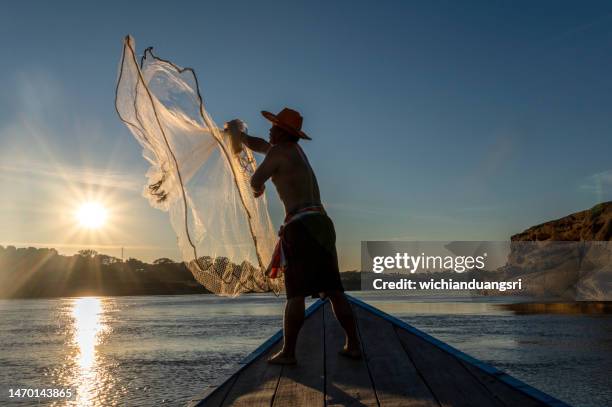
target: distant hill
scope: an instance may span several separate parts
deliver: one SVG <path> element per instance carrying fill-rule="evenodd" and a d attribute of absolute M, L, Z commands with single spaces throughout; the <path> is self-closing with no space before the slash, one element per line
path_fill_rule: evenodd
<path fill-rule="evenodd" d="M 526 230 L 511 237 L 511 241 L 545 241 L 549 240 L 556 241 L 608 241 L 612 240 L 612 201 L 601 203 L 589 209 L 571 214 L 562 218 L 544 223 L 531 227 Z"/>
<path fill-rule="evenodd" d="M 589 300 L 608 301 L 612 300 L 612 229 L 612 202 L 606 202 L 597 205 L 590 209 L 568 215 L 562 218 L 537 225 L 511 237 L 511 251 L 504 269 L 505 277 L 509 279 L 521 278 L 530 295 L 560 297 L 570 300 Z"/>

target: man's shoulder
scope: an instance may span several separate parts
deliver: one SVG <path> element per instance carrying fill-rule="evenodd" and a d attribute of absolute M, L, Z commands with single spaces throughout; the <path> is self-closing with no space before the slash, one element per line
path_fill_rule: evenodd
<path fill-rule="evenodd" d="M 287 155 L 293 153 L 295 149 L 294 146 L 282 143 L 278 144 L 276 144 L 271 146 L 267 153 L 268 156 L 275 157 L 287 157 Z"/>

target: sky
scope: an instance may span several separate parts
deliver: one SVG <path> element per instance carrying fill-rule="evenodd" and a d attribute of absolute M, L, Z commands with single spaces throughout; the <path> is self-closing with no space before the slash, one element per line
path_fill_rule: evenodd
<path fill-rule="evenodd" d="M 137 142 L 117 117 L 113 103 L 123 36 L 133 34 L 139 52 L 152 45 L 159 56 L 196 70 L 207 109 L 218 124 L 237 117 L 246 121 L 252 135 L 267 135 L 268 125 L 258 112 L 292 107 L 304 115 L 304 129 L 314 140 L 302 143 L 319 180 L 323 202 L 335 223 L 341 270 L 359 269 L 360 240 L 504 240 L 529 227 L 612 199 L 612 2 L 518 1 L 257 2 L 41 2 L 6 2 L 0 13 L 0 177 L 0 245 L 55 247 L 63 254 L 90 247 L 114 256 L 136 257 L 148 261 L 161 257 L 180 258 L 167 214 L 149 206 L 141 194 L 148 165 Z M 83 201 L 102 201 L 109 209 L 108 225 L 96 232 L 77 227 L 74 214 Z M 283 213 L 273 188 L 267 189 L 274 226 L 281 224 Z"/>

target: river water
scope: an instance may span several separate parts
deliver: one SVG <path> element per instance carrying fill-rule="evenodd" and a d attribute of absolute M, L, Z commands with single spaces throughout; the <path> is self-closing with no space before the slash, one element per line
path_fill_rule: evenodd
<path fill-rule="evenodd" d="M 109 406 L 114 405 L 150 406 L 162 404 L 183 405 L 192 395 L 200 393 L 207 385 L 231 373 L 233 366 L 281 327 L 283 299 L 268 295 L 246 295 L 232 299 L 208 295 L 178 296 L 102 297 L 21 300 L 0 300 L 0 405 L 35 405 L 36 401 L 8 397 L 18 389 L 68 389 L 76 395 L 67 400 L 41 401 L 41 405 Z M 354 295 L 471 355 L 511 374 L 523 381 L 573 405 L 598 407 L 612 405 L 612 315 L 591 308 L 559 307 L 527 307 L 509 304 L 509 298 L 487 298 L 475 300 L 471 297 L 403 296 L 365 292 Z"/>

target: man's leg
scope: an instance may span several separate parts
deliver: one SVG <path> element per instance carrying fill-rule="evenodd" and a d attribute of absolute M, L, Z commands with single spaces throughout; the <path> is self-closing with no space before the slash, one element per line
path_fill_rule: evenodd
<path fill-rule="evenodd" d="M 296 364 L 295 353 L 296 345 L 299 332 L 304 322 L 305 302 L 303 297 L 293 297 L 295 298 L 288 299 L 285 307 L 284 320 L 283 337 L 284 341 L 282 350 L 268 360 L 269 363 L 278 364 Z"/>
<path fill-rule="evenodd" d="M 342 349 L 341 354 L 349 357 L 356 358 L 361 357 L 360 343 L 358 337 L 355 320 L 352 309 L 344 293 L 340 291 L 326 292 L 325 294 L 331 301 L 333 311 L 336 318 L 344 329 L 346 335 L 344 348 Z"/>

